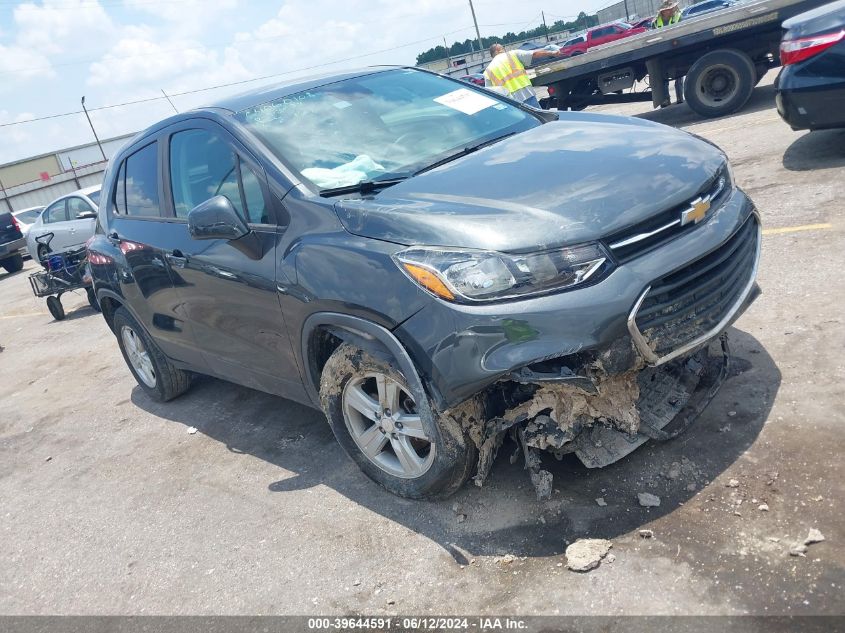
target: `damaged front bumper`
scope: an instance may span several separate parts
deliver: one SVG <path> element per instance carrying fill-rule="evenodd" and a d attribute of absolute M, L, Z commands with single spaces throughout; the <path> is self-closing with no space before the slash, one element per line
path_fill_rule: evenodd
<path fill-rule="evenodd" d="M 603 467 L 625 456 L 649 439 L 669 439 L 684 430 L 713 397 L 727 373 L 729 361 L 726 330 L 760 293 L 755 281 L 760 252 L 761 228 L 752 203 L 739 189 L 705 224 L 643 256 L 619 265 L 608 278 L 590 288 L 511 304 L 506 317 L 498 306 L 425 309 L 396 330 L 417 362 L 437 410 L 459 422 L 480 451 L 476 484 L 483 484 L 503 439 L 510 433 L 520 444 L 539 495 L 550 493 L 550 475 L 540 469 L 536 451 L 547 450 L 559 457 L 573 452 L 589 467 Z M 453 333 L 445 338 L 434 338 L 444 331 Z"/>

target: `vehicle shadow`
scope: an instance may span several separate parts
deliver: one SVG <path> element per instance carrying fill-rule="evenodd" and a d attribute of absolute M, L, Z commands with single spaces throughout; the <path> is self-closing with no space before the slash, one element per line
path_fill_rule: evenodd
<path fill-rule="evenodd" d="M 835 168 L 845 166 L 845 128 L 836 130 L 823 130 L 806 133 L 790 145 L 784 153 L 783 164 L 786 169 L 792 171 L 806 171 L 823 168 Z"/>
<path fill-rule="evenodd" d="M 781 382 L 781 373 L 756 338 L 733 329 L 731 336 L 732 350 L 741 373 L 728 379 L 719 394 L 688 432 L 668 443 L 648 443 L 616 464 L 595 471 L 586 468 L 573 456 L 558 462 L 549 457 L 543 466 L 554 474 L 554 493 L 550 501 L 538 502 L 521 461 L 508 463 L 515 446 L 505 443 L 483 489 L 469 484 L 447 501 L 417 502 L 395 497 L 367 479 L 343 453 L 320 412 L 291 402 L 209 378 L 200 379 L 187 396 L 165 404 L 153 402 L 136 386 L 130 399 L 136 406 L 159 417 L 197 428 L 203 434 L 226 445 L 232 452 L 251 455 L 280 467 L 286 476 L 268 483 L 268 490 L 279 494 L 281 504 L 286 494 L 320 485 L 329 486 L 354 502 L 439 543 L 461 565 L 478 555 L 552 556 L 564 553 L 567 543 L 581 537 L 611 538 L 623 535 L 678 508 L 719 475 L 753 444 L 767 419 Z M 636 494 L 646 491 L 661 497 L 660 508 L 639 507 Z M 602 497 L 607 506 L 599 506 L 595 499 Z"/>
<path fill-rule="evenodd" d="M 682 127 L 693 124 L 699 124 L 706 120 L 711 121 L 728 121 L 732 119 L 768 109 L 775 110 L 775 97 L 776 91 L 773 84 L 761 85 L 755 88 L 748 102 L 738 111 L 728 115 L 711 119 L 704 119 L 699 115 L 689 108 L 688 104 L 673 105 L 667 108 L 647 111 L 636 115 L 637 117 L 675 127 Z M 674 91 L 670 90 L 672 94 L 674 100 Z"/>
<path fill-rule="evenodd" d="M 17 276 L 26 275 L 28 271 L 24 269 L 14 272 L 10 273 L 6 271 L 0 266 L 0 280 L 8 278 L 12 278 Z"/>

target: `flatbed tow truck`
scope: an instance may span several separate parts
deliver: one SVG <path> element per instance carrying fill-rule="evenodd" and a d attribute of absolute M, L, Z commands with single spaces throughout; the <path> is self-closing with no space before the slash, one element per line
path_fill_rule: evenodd
<path fill-rule="evenodd" d="M 592 49 L 583 55 L 539 65 L 528 70 L 534 86 L 548 86 L 549 97 L 541 100 L 541 107 L 565 110 L 580 110 L 590 105 L 651 101 L 656 109 L 668 98 L 663 80 L 685 77 L 684 98 L 693 111 L 706 118 L 728 115 L 743 107 L 766 72 L 780 65 L 779 50 L 783 21 L 800 13 L 825 4 L 827 0 L 763 0 L 738 5 Z M 649 76 L 649 89 L 637 92 L 634 86 Z"/>

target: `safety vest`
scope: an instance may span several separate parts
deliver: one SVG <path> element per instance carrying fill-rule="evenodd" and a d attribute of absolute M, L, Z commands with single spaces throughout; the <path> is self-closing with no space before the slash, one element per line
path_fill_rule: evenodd
<path fill-rule="evenodd" d="M 512 94 L 524 88 L 531 86 L 531 82 L 522 64 L 515 53 L 511 51 L 497 55 L 491 62 L 484 73 L 485 78 L 494 86 L 502 86 L 511 94 Z"/>
<path fill-rule="evenodd" d="M 681 18 L 680 12 L 676 12 L 669 20 L 668 23 L 664 23 L 663 19 L 662 14 L 658 14 L 657 18 L 654 23 L 654 28 L 661 28 L 667 25 L 672 25 L 678 23 Z"/>

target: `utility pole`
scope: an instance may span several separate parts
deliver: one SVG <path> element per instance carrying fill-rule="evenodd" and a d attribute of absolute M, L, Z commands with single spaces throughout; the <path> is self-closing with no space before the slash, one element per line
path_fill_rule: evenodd
<path fill-rule="evenodd" d="M 6 205 L 8 209 L 9 213 L 13 213 L 13 209 L 10 202 L 4 186 L 1 180 L 0 183 L 0 190 L 2 190 L 3 195 Z"/>
<path fill-rule="evenodd" d="M 469 0 L 469 5 L 471 10 L 472 16 L 474 22 L 476 33 L 479 46 L 479 50 L 481 53 L 482 61 L 484 54 L 484 48 L 476 16 L 473 5 L 472 0 Z"/>
<path fill-rule="evenodd" d="M 85 114 L 95 138 L 95 139 L 100 150 L 104 161 L 108 160 L 103 149 L 94 127 L 87 110 L 85 106 L 85 96 L 82 96 L 81 102 L 83 110 Z"/>
<path fill-rule="evenodd" d="M 449 50 L 449 49 L 445 36 L 443 38 L 445 52 L 449 67 L 451 68 L 451 56 Z"/>
<path fill-rule="evenodd" d="M 541 14 L 544 28 L 546 41 L 548 42 L 550 41 L 548 29 L 543 11 L 541 11 Z"/>
<path fill-rule="evenodd" d="M 629 20 L 630 20 L 630 15 L 628 7 L 628 3 L 627 0 L 624 0 L 624 4 L 626 16 L 626 21 Z"/>

